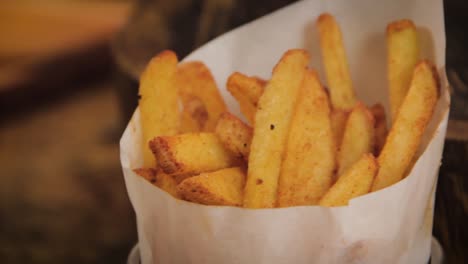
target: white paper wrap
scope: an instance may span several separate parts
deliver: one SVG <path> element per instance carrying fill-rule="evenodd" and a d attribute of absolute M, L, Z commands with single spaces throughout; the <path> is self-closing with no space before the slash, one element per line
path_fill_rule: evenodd
<path fill-rule="evenodd" d="M 230 109 L 239 116 L 238 103 L 226 92 L 225 85 L 228 76 L 234 71 L 269 78 L 273 67 L 285 51 L 292 48 L 306 48 L 312 55 L 311 66 L 317 69 L 324 81 L 315 21 L 322 12 L 328 12 L 334 15 L 341 26 L 353 80 L 359 98 L 368 104 L 383 102 L 388 111 L 387 100 L 385 28 L 390 21 L 405 18 L 412 19 L 419 28 L 423 48 L 422 55 L 434 61 L 442 75 L 442 92 L 432 121 L 426 132 L 419 159 L 408 177 L 389 188 L 354 199 L 346 207 L 326 208 L 315 206 L 255 210 L 230 207 L 207 206 L 176 200 L 133 173 L 132 169 L 142 166 L 140 119 L 138 109 L 130 122 L 120 142 L 121 159 L 127 190 L 137 217 L 137 225 L 142 263 L 330 263 L 427 263 L 430 255 L 434 194 L 441 158 L 448 117 L 449 95 L 444 71 L 445 61 L 445 39 L 442 0 L 394 0 L 382 1 L 360 0 L 314 0 L 298 2 L 219 37 L 191 54 L 184 60 L 202 60 L 211 70 Z"/>

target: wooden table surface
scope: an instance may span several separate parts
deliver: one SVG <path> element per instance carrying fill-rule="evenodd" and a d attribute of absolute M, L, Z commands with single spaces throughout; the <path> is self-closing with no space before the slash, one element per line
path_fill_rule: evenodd
<path fill-rule="evenodd" d="M 444 249 L 446 257 L 447 263 L 468 263 L 468 172 L 467 168 L 468 160 L 468 141 L 461 141 L 447 140 L 445 143 L 442 165 L 440 171 L 437 189 L 433 233 L 440 241 Z"/>

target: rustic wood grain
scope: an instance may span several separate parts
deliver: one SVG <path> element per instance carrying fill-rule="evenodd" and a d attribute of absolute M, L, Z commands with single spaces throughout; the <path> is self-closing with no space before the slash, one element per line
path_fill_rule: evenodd
<path fill-rule="evenodd" d="M 442 166 L 441 166 L 437 189 L 434 222 L 434 234 L 439 240 L 444 249 L 447 263 L 468 263 L 468 171 L 467 167 L 468 163 L 468 142 L 464 141 L 458 141 L 448 140 L 445 144 Z"/>

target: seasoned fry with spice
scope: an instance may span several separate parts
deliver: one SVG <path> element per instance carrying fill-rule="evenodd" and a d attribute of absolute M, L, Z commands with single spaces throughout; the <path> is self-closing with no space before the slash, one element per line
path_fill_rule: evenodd
<path fill-rule="evenodd" d="M 378 158 L 380 168 L 372 187 L 372 191 L 376 191 L 392 185 L 402 179 L 408 171 L 409 166 L 412 164 L 414 157 L 419 146 L 425 129 L 431 118 L 439 93 L 439 83 L 436 70 L 430 62 L 424 60 L 418 63 L 415 68 L 409 90 L 399 110 L 394 123 L 391 128 L 384 146 Z"/>
<path fill-rule="evenodd" d="M 337 181 L 322 198 L 318 205 L 330 207 L 347 205 L 349 201 L 353 198 L 366 194 L 371 190 L 372 182 L 378 169 L 378 165 L 376 160 L 372 154 L 364 154 L 363 156 L 339 177 Z"/>
<path fill-rule="evenodd" d="M 241 110 L 242 114 L 246 117 L 250 124 L 254 124 L 255 113 L 257 109 L 258 100 L 263 93 L 266 81 L 256 77 L 250 77 L 245 75 L 241 73 L 235 72 L 228 78 L 227 85 L 228 90 L 238 102 Z"/>
<path fill-rule="evenodd" d="M 404 19 L 393 22 L 388 25 L 386 30 L 387 40 L 387 52 L 388 74 L 390 105 L 392 120 L 395 120 L 398 110 L 404 99 L 409 89 L 413 71 L 419 59 L 420 48 L 419 45 L 418 36 L 416 28 L 412 21 Z"/>
<path fill-rule="evenodd" d="M 286 150 L 279 180 L 278 193 L 278 207 L 285 207 L 299 205 L 310 205 L 317 204 L 319 200 L 330 187 L 333 181 L 333 175 L 336 163 L 335 158 L 336 149 L 333 135 L 331 127 L 329 99 L 320 82 L 315 71 L 308 71 L 304 79 L 299 95 L 298 102 L 292 119 L 288 137 Z"/>
<path fill-rule="evenodd" d="M 341 145 L 338 154 L 338 175 L 342 174 L 353 164 L 361 158 L 364 153 L 373 153 L 375 146 L 375 130 L 374 126 L 375 122 L 372 114 L 364 104 L 359 102 L 350 113 L 346 123 L 345 130 Z"/>
<path fill-rule="evenodd" d="M 191 177 L 186 179 L 179 184 L 177 188 L 180 195 L 185 200 L 207 205 L 241 206 L 242 204 L 243 190 L 245 182 L 245 174 L 242 168 L 237 167 L 233 168 L 229 168 L 207 173 L 203 173 L 197 176 Z"/>
<path fill-rule="evenodd" d="M 228 112 L 222 114 L 219 120 L 215 129 L 215 133 L 219 138 L 225 147 L 236 155 L 245 160 L 248 161 L 249 154 L 253 131 L 252 128 L 240 120 L 240 119 Z"/>
<path fill-rule="evenodd" d="M 202 131 L 212 132 L 220 115 L 227 110 L 226 106 L 218 89 L 215 81 L 209 69 L 201 62 L 197 61 L 186 62 L 179 65 L 177 71 L 177 86 L 180 92 L 180 98 L 185 109 L 194 97 L 198 98 L 203 104 L 208 115 L 206 119 L 203 123 Z"/>
<path fill-rule="evenodd" d="M 309 61 L 309 56 L 307 52 L 303 50 L 289 50 L 283 56 L 279 62 L 274 68 L 272 76 L 259 100 L 258 107 L 255 117 L 254 130 L 249 158 L 248 169 L 248 175 L 245 189 L 244 200 L 244 206 L 250 208 L 257 208 L 274 207 L 277 200 L 277 192 L 278 180 L 281 168 L 281 162 L 286 146 L 287 137 L 293 113 L 299 92 Z"/>
<path fill-rule="evenodd" d="M 155 167 L 156 163 L 154 157 L 151 152 L 147 147 L 150 140 L 157 136 L 164 135 L 173 135 L 177 133 L 179 128 L 178 91 L 175 83 L 176 73 L 176 69 L 178 61 L 175 53 L 171 51 L 163 51 L 152 59 L 149 63 L 141 76 L 140 81 L 139 93 L 140 97 L 139 103 L 139 107 L 141 118 L 143 146 L 144 146 L 143 153 L 144 163 L 145 167 Z"/>
<path fill-rule="evenodd" d="M 325 13 L 320 15 L 317 21 L 317 25 L 319 33 L 321 50 L 323 62 L 327 79 L 328 86 L 330 93 L 330 97 L 333 108 L 346 110 L 350 110 L 354 107 L 356 100 L 349 68 L 340 28 L 334 17 L 329 14 Z"/>
<path fill-rule="evenodd" d="M 232 153 L 225 149 L 218 137 L 213 133 L 190 133 L 171 136 L 163 136 L 154 138 L 149 144 L 151 149 L 159 163 L 160 168 L 166 173 L 172 174 L 192 176 L 204 172 L 209 172 L 238 165 L 241 160 Z"/>

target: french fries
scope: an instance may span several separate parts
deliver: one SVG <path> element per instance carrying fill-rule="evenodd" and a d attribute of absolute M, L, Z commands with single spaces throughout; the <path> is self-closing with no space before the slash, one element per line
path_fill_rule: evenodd
<path fill-rule="evenodd" d="M 240 161 L 233 153 L 225 149 L 217 136 L 213 133 L 190 133 L 171 136 L 163 136 L 157 137 L 150 141 L 150 148 L 159 162 L 159 166 L 166 174 L 174 174 L 186 176 L 191 176 L 199 174 L 203 172 L 209 172 L 239 165 Z"/>
<path fill-rule="evenodd" d="M 400 20 L 389 24 L 386 30 L 388 73 L 392 126 L 387 136 L 387 119 L 384 107 L 379 103 L 368 107 L 357 99 L 354 92 L 340 28 L 331 14 L 322 14 L 317 21 L 321 51 L 329 90 L 322 86 L 316 71 L 308 68 L 310 55 L 304 50 L 297 49 L 286 51 L 273 69 L 271 78 L 268 82 L 236 72 L 230 75 L 226 83 L 227 89 L 237 101 L 250 126 L 228 111 L 209 69 L 201 62 L 187 62 L 179 65 L 175 53 L 166 50 L 153 58 L 142 75 L 140 82 L 140 109 L 144 147 L 144 168 L 134 169 L 135 173 L 177 198 L 205 205 L 240 206 L 247 208 L 268 208 L 306 205 L 335 206 L 346 206 L 351 199 L 389 186 L 404 178 L 416 161 L 416 153 L 427 125 L 430 121 L 439 95 L 439 81 L 434 66 L 426 60 L 419 61 L 419 45 L 415 26 L 410 20 Z M 182 107 L 179 111 L 179 99 Z"/>
<path fill-rule="evenodd" d="M 187 96 L 184 107 L 181 114 L 181 123 L 180 132 L 183 133 L 199 132 L 203 130 L 208 119 L 208 113 L 205 106 L 201 100 L 197 97 L 193 96 Z"/>
<path fill-rule="evenodd" d="M 253 131 L 252 128 L 233 115 L 228 112 L 222 114 L 219 120 L 215 129 L 215 133 L 223 144 L 225 148 L 229 150 L 237 156 L 247 161 L 248 161 L 249 154 Z"/>
<path fill-rule="evenodd" d="M 241 206 L 242 204 L 243 190 L 245 182 L 245 174 L 241 168 L 237 167 L 233 168 L 229 168 L 207 173 L 203 173 L 197 176 L 191 177 L 186 179 L 179 184 L 177 188 L 179 195 L 185 200 L 207 205 Z"/>
<path fill-rule="evenodd" d="M 191 98 L 196 97 L 202 102 L 208 115 L 203 125 L 202 131 L 212 132 L 220 115 L 227 110 L 224 101 L 220 94 L 214 79 L 209 69 L 201 62 L 195 61 L 180 64 L 177 69 L 177 86 L 180 92 L 180 96 L 184 109 L 189 103 L 190 105 Z"/>
<path fill-rule="evenodd" d="M 330 114 L 332 130 L 334 136 L 335 144 L 338 149 L 341 145 L 342 140 L 345 129 L 346 123 L 349 113 L 349 112 L 339 109 L 333 109 Z"/>
<path fill-rule="evenodd" d="M 416 28 L 412 21 L 408 20 L 399 20 L 389 24 L 386 29 L 387 45 L 388 74 L 390 105 L 392 120 L 395 120 L 398 110 L 406 95 L 409 88 L 414 68 L 419 59 L 419 50 L 420 50 Z"/>
<path fill-rule="evenodd" d="M 439 83 L 437 73 L 433 65 L 429 62 L 424 60 L 418 63 L 414 70 L 410 87 L 406 96 L 398 112 L 398 114 L 391 128 L 384 146 L 378 158 L 380 168 L 372 187 L 372 191 L 377 191 L 393 184 L 400 180 L 405 176 L 420 144 L 423 133 L 431 118 L 438 97 L 439 89 Z"/>
<path fill-rule="evenodd" d="M 286 142 L 288 131 L 297 97 L 309 62 L 309 56 L 307 52 L 303 50 L 289 50 L 283 56 L 274 69 L 271 79 L 268 83 L 259 101 L 257 111 L 255 116 L 254 131 L 249 158 L 247 179 L 244 196 L 244 207 L 253 208 L 274 207 L 277 199 L 277 189 L 282 157 L 286 148 Z"/>
<path fill-rule="evenodd" d="M 351 110 L 354 106 L 356 102 L 355 96 L 345 51 L 340 28 L 334 17 L 326 13 L 319 16 L 317 23 L 319 34 L 322 57 L 332 104 L 333 108 L 347 110 Z"/>
<path fill-rule="evenodd" d="M 385 111 L 382 105 L 378 103 L 378 104 L 373 105 L 370 109 L 374 117 L 375 121 L 375 148 L 374 152 L 377 156 L 381 151 L 385 142 L 387 135 L 388 130 L 387 128 L 387 124 Z"/>
<path fill-rule="evenodd" d="M 235 72 L 228 78 L 227 85 L 228 90 L 238 102 L 242 113 L 246 117 L 250 124 L 254 124 L 255 114 L 257 108 L 257 104 L 260 97 L 263 93 L 266 81 L 256 77 L 249 77 L 240 73 Z"/>
<path fill-rule="evenodd" d="M 153 168 L 138 168 L 140 169 L 135 169 L 134 172 L 148 181 L 152 184 L 160 188 L 170 194 L 176 198 L 180 198 L 177 191 L 177 182 L 170 176 L 161 171 L 159 171 Z"/>
<path fill-rule="evenodd" d="M 171 51 L 163 51 L 151 60 L 142 74 L 140 80 L 139 94 L 140 98 L 139 103 L 141 119 L 143 146 L 148 146 L 149 141 L 156 136 L 163 135 L 173 135 L 177 133 L 180 122 L 178 112 L 178 91 L 175 83 L 176 73 L 176 69 L 178 61 L 175 53 Z M 143 151 L 144 167 L 155 167 L 156 163 L 154 157 L 149 149 L 145 147 Z"/>
<path fill-rule="evenodd" d="M 346 123 L 343 139 L 338 154 L 338 175 L 342 174 L 353 164 L 361 158 L 364 153 L 371 153 L 374 151 L 375 141 L 374 117 L 364 104 L 359 102 L 351 112 Z"/>
<path fill-rule="evenodd" d="M 330 187 L 333 181 L 333 174 L 335 167 L 335 153 L 336 149 L 333 135 L 331 127 L 329 99 L 320 82 L 315 71 L 308 71 L 305 76 L 300 92 L 296 108 L 291 123 L 284 160 L 282 165 L 278 189 L 278 207 L 285 207 L 299 205 L 310 205 L 317 204 L 319 200 Z"/>
<path fill-rule="evenodd" d="M 378 169 L 378 165 L 376 160 L 373 155 L 368 153 L 364 155 L 339 177 L 337 181 L 322 198 L 319 203 L 319 205 L 328 207 L 343 206 L 348 204 L 351 199 L 368 193 L 372 185 L 372 182 Z"/>

